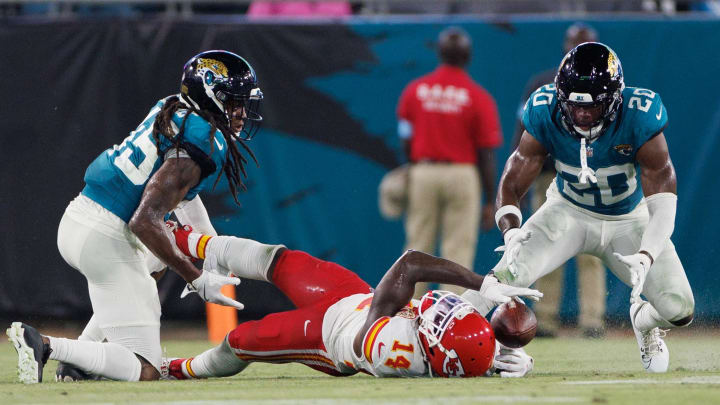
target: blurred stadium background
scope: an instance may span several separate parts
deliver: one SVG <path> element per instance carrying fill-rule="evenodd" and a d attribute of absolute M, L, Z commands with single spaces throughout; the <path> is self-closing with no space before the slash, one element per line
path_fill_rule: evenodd
<path fill-rule="evenodd" d="M 175 1 L 0 1 L 0 122 L 3 126 L 0 141 L 0 209 L 0 318 L 81 326 L 92 314 L 84 278 L 63 261 L 56 248 L 57 225 L 67 203 L 81 190 L 84 168 L 104 149 L 123 140 L 159 98 L 177 92 L 183 63 L 199 51 L 215 48 L 231 50 L 247 58 L 256 69 L 265 95 L 263 128 L 251 144 L 261 166 L 249 168 L 248 192 L 241 196 L 242 208 L 234 206 L 223 178 L 217 189 L 204 199 L 218 232 L 304 250 L 352 269 L 374 285 L 402 250 L 404 239 L 402 223 L 382 220 L 377 207 L 377 188 L 382 176 L 404 160 L 396 134 L 395 106 L 404 84 L 434 68 L 437 62 L 432 46 L 439 32 L 448 25 L 460 25 L 472 35 L 474 51 L 469 71 L 498 101 L 505 141 L 498 153 L 498 175 L 507 156 L 522 90 L 529 76 L 560 63 L 564 30 L 579 20 L 597 29 L 600 39 L 615 49 L 623 64 L 627 84 L 657 90 L 668 109 L 670 124 L 666 134 L 678 175 L 679 209 L 673 238 L 696 295 L 696 323 L 712 327 L 720 318 L 717 269 L 720 188 L 716 177 L 720 169 L 720 1 L 491 0 L 465 1 L 386 0 L 349 2 L 332 16 L 256 17 L 247 14 L 250 1 L 179 0 Z M 198 297 L 179 300 L 182 280 L 170 273 L 159 284 L 165 320 L 204 322 L 204 305 Z M 291 304 L 270 285 L 246 281 L 238 287 L 238 298 L 247 305 L 239 317 L 247 319 L 288 308 Z M 608 319 L 618 324 L 627 320 L 629 289 L 610 275 L 608 279 Z M 493 251 L 502 239 L 497 231 L 481 234 L 474 271 L 484 273 L 498 260 Z M 577 311 L 575 289 L 567 287 L 562 318 L 571 323 Z M 575 274 L 568 270 L 567 279 L 572 287 Z"/>

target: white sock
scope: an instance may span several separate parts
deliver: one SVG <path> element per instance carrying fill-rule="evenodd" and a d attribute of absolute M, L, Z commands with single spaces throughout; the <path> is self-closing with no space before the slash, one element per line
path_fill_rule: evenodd
<path fill-rule="evenodd" d="M 647 331 L 657 327 L 665 329 L 673 328 L 674 326 L 669 322 L 660 316 L 656 309 L 648 302 L 643 302 L 641 305 L 639 310 L 635 313 L 634 322 L 635 326 L 641 331 Z"/>
<path fill-rule="evenodd" d="M 239 277 L 264 281 L 269 281 L 267 278 L 267 272 L 278 249 L 285 246 L 281 245 L 271 245 L 263 244 L 253 240 L 228 236 L 215 236 L 208 241 L 205 250 L 206 254 L 212 254 L 216 256 L 218 261 L 218 265 L 227 269 L 235 275 Z M 188 244 L 192 243 L 190 236 Z"/>
<path fill-rule="evenodd" d="M 87 372 L 114 380 L 129 381 L 139 381 L 141 370 L 141 363 L 132 351 L 118 344 L 81 341 L 62 338 L 49 337 L 51 350 L 50 359 L 65 362 L 75 366 Z"/>
<path fill-rule="evenodd" d="M 97 316 L 93 315 L 82 332 L 78 339 L 80 341 L 98 342 L 102 342 L 105 338 L 97 322 Z"/>
<path fill-rule="evenodd" d="M 234 375 L 244 370 L 249 364 L 249 363 L 238 358 L 234 353 L 229 345 L 227 337 L 222 343 L 214 348 L 208 350 L 188 361 L 190 362 L 189 366 L 185 363 L 181 368 L 186 377 L 193 378 L 222 377 Z"/>

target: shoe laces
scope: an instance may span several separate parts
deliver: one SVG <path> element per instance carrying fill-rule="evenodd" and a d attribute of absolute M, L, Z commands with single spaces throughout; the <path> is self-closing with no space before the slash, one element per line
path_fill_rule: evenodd
<path fill-rule="evenodd" d="M 643 349 L 643 358 L 651 358 L 660 351 L 660 343 L 662 338 L 666 336 L 667 331 L 659 328 L 654 328 L 644 333 L 642 337 Z"/>

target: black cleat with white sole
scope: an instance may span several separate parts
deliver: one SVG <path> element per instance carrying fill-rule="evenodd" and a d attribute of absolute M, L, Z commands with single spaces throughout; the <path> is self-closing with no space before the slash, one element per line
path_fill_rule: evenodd
<path fill-rule="evenodd" d="M 30 384 L 42 382 L 43 368 L 48 359 L 51 352 L 49 345 L 43 343 L 42 336 L 35 328 L 20 322 L 13 322 L 6 332 L 18 354 L 18 377 L 21 382 L 26 384 Z"/>
<path fill-rule="evenodd" d="M 86 372 L 70 364 L 63 362 L 59 362 L 56 370 L 55 379 L 58 382 L 69 382 L 89 380 L 100 380 L 101 377 L 91 373 Z"/>

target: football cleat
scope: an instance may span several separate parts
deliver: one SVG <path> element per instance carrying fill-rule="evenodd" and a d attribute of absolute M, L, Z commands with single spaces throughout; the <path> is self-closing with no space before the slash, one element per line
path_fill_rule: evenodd
<path fill-rule="evenodd" d="M 168 220 L 166 223 L 166 229 L 169 231 L 171 240 L 172 240 L 185 256 L 189 257 L 192 261 L 196 261 L 191 253 L 189 247 L 188 243 L 188 238 L 190 234 L 193 230 L 192 226 L 188 225 L 181 226 L 177 223 L 173 221 Z"/>
<path fill-rule="evenodd" d="M 641 361 L 643 366 L 646 371 L 654 373 L 662 373 L 667 372 L 669 365 L 669 351 L 663 339 L 667 332 L 657 327 L 646 331 L 639 330 L 635 325 L 635 316 L 639 310 L 647 302 L 639 302 L 631 304 L 630 311 L 630 316 L 634 331 L 641 354 Z"/>
<path fill-rule="evenodd" d="M 70 382 L 88 380 L 94 380 L 96 381 L 101 379 L 101 377 L 84 371 L 68 363 L 63 362 L 59 362 L 56 370 L 55 379 L 56 382 Z"/>
<path fill-rule="evenodd" d="M 165 358 L 165 356 L 162 360 L 160 372 L 161 374 L 161 379 L 166 380 L 184 380 L 190 378 L 183 373 L 183 367 L 187 367 L 186 366 L 185 362 L 193 359 L 177 358 Z"/>
<path fill-rule="evenodd" d="M 42 382 L 43 368 L 48 359 L 51 351 L 49 344 L 43 344 L 42 335 L 35 328 L 20 322 L 13 322 L 6 332 L 18 354 L 18 377 L 21 382 L 27 384 L 32 384 Z"/>

